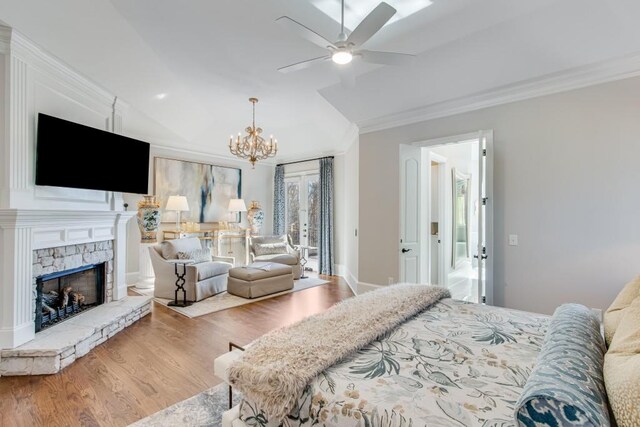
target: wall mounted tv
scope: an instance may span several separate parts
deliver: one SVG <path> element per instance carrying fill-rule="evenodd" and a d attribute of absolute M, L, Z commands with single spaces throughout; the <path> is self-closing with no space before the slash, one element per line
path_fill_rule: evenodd
<path fill-rule="evenodd" d="M 63 187 L 143 194 L 148 194 L 149 161 L 150 145 L 145 142 L 39 113 L 37 129 L 36 168 L 36 185 Z"/>

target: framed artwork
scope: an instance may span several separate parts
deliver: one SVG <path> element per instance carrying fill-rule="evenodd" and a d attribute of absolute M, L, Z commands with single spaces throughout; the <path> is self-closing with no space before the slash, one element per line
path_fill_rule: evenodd
<path fill-rule="evenodd" d="M 160 157 L 154 157 L 154 192 L 163 210 L 162 218 L 162 222 L 175 222 L 176 212 L 164 210 L 169 196 L 176 195 L 181 195 L 187 198 L 190 211 L 182 213 L 182 219 L 189 222 L 208 223 L 227 221 L 239 221 L 238 214 L 230 214 L 228 210 L 229 199 L 241 198 L 241 169 L 219 166 L 203 163 L 179 160 Z"/>

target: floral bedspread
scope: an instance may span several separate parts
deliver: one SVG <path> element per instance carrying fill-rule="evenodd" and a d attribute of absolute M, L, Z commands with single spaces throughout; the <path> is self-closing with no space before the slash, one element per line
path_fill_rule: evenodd
<path fill-rule="evenodd" d="M 445 299 L 343 361 L 320 374 L 308 385 L 298 400 L 298 408 L 281 423 L 268 420 L 264 413 L 251 402 L 244 400 L 240 407 L 240 418 L 249 426 L 358 426 L 369 427 L 468 426 L 499 427 L 514 426 L 514 406 L 534 365 L 545 335 L 549 320 L 548 316 Z"/>

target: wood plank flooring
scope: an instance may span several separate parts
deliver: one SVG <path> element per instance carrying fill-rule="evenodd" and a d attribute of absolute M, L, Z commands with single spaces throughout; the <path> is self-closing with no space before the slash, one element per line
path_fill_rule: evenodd
<path fill-rule="evenodd" d="M 328 284 L 191 319 L 154 302 L 152 313 L 101 345 L 56 375 L 0 378 L 0 426 L 125 426 L 220 383 L 213 373 L 213 362 L 216 357 L 226 352 L 229 341 L 244 345 L 271 330 L 294 322 L 312 314 L 322 312 L 335 303 L 354 295 L 342 278 L 320 276 L 331 282 Z"/>

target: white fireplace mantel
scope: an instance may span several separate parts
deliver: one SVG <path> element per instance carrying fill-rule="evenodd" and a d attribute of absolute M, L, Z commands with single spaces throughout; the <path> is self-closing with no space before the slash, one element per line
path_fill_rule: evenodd
<path fill-rule="evenodd" d="M 95 211 L 0 209 L 0 348 L 14 348 L 31 340 L 35 335 L 32 310 L 33 292 L 32 288 L 33 278 L 32 274 L 33 250 L 109 240 L 114 240 L 114 279 L 113 300 L 123 299 L 127 293 L 125 276 L 126 270 L 126 223 L 137 213 L 133 211 Z"/>

